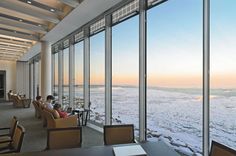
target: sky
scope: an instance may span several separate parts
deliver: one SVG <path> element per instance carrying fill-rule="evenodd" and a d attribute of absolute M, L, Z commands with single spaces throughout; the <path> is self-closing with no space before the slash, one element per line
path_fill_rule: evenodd
<path fill-rule="evenodd" d="M 202 49 L 202 0 L 170 0 L 147 11 L 147 60 L 148 86 L 187 88 L 202 88 L 202 64 L 203 60 Z M 236 43 L 236 23 L 235 19 L 236 15 L 236 0 L 212 0 L 211 3 L 211 57 L 210 62 L 211 88 L 236 88 L 236 62 Z M 112 27 L 112 81 L 114 85 L 138 85 L 139 51 L 139 38 L 138 34 L 139 30 L 138 23 L 140 19 L 136 16 Z M 90 48 L 91 52 L 90 56 L 91 66 L 90 64 L 91 75 L 90 84 L 104 84 L 105 77 L 105 73 L 104 69 L 105 65 L 105 48 L 104 31 L 90 38 Z M 82 58 L 82 52 L 83 48 L 82 43 L 80 46 L 76 44 L 75 48 L 76 54 L 76 69 L 76 82 L 81 83 L 83 78 L 82 69 Z M 64 74 L 65 81 L 69 78 Z"/>

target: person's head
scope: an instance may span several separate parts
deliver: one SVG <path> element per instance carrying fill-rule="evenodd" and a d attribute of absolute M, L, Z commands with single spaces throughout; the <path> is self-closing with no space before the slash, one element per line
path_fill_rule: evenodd
<path fill-rule="evenodd" d="M 48 103 L 49 102 L 53 102 L 51 101 L 55 99 L 54 98 L 52 95 L 48 95 L 47 98 Z"/>
<path fill-rule="evenodd" d="M 42 97 L 41 96 L 37 96 L 36 99 L 36 101 L 42 101 Z"/>
<path fill-rule="evenodd" d="M 53 109 L 58 110 L 61 108 L 61 104 L 56 103 L 55 105 L 54 103 Z"/>

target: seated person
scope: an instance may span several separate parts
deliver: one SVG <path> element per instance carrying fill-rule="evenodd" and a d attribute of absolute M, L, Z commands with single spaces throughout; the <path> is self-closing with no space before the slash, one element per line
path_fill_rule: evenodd
<path fill-rule="evenodd" d="M 11 95 L 13 95 L 13 91 L 11 90 L 10 89 L 8 93 Z"/>
<path fill-rule="evenodd" d="M 57 111 L 60 116 L 60 118 L 64 118 L 68 117 L 68 114 L 65 112 L 61 111 L 61 105 L 57 103 L 53 106 L 53 110 L 54 109 Z"/>
<path fill-rule="evenodd" d="M 43 100 L 41 96 L 37 96 L 36 99 L 37 102 L 42 103 L 43 103 Z"/>
<path fill-rule="evenodd" d="M 53 109 L 53 107 L 52 103 L 54 99 L 55 98 L 51 95 L 49 95 L 48 94 L 47 99 L 45 103 L 46 108 L 51 109 Z"/>

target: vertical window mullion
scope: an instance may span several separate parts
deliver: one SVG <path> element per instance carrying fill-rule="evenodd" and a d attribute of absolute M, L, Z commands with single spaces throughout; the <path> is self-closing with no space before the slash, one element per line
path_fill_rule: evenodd
<path fill-rule="evenodd" d="M 112 17 L 111 15 L 107 15 L 105 21 L 106 19 L 105 34 L 105 125 L 111 125 L 112 121 Z"/>
<path fill-rule="evenodd" d="M 63 65 L 63 50 L 60 49 L 58 53 L 58 99 L 60 104 L 62 104 L 62 99 L 63 89 L 62 84 L 63 86 L 63 67 L 62 69 Z"/>
<path fill-rule="evenodd" d="M 203 156 L 208 156 L 209 154 L 209 104 L 210 98 L 209 100 L 210 92 L 210 68 L 210 0 L 203 0 Z"/>
<path fill-rule="evenodd" d="M 146 98 L 146 86 L 147 88 L 146 81 L 146 59 L 147 47 L 146 43 L 147 37 L 146 33 L 147 33 L 146 25 L 146 21 L 147 17 L 146 16 L 147 0 L 140 0 L 139 6 L 140 10 L 139 19 L 139 140 L 141 141 L 145 141 L 146 139 L 146 115 L 146 103 L 147 105 Z"/>
<path fill-rule="evenodd" d="M 89 107 L 90 97 L 90 44 L 89 33 L 89 29 L 88 27 L 84 29 L 84 105 L 85 103 L 84 108 L 88 108 Z"/>
<path fill-rule="evenodd" d="M 71 107 L 73 103 L 74 106 L 74 97 L 75 93 L 74 86 L 75 83 L 74 64 L 75 59 L 74 58 L 75 54 L 74 56 L 75 53 L 74 48 L 74 42 L 73 44 L 74 38 L 72 37 L 69 44 L 69 106 Z"/>

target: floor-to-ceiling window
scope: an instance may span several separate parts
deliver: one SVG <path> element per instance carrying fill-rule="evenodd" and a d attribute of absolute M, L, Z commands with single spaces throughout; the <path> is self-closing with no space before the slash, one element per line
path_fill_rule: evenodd
<path fill-rule="evenodd" d="M 139 125 L 139 99 L 138 94 L 139 96 L 138 90 L 139 91 L 138 87 L 139 79 L 139 19 L 137 15 L 133 17 L 128 19 L 112 27 L 112 124 L 118 124 L 131 123 L 135 125 L 135 132 L 137 137 L 138 130 Z"/>
<path fill-rule="evenodd" d="M 75 99 L 74 99 L 75 101 L 74 106 L 76 107 L 80 107 L 82 106 L 84 101 L 83 100 L 83 75 L 84 77 L 83 70 L 84 67 L 83 62 L 84 58 L 83 45 L 83 41 L 80 41 L 74 45 L 75 47 L 75 65 L 74 69 L 75 69 Z"/>
<path fill-rule="evenodd" d="M 148 140 L 157 140 L 157 138 L 162 138 L 172 146 L 176 150 L 185 155 L 201 154 L 202 150 L 202 61 L 202 1 L 188 0 L 171 0 L 149 9 L 147 13 L 147 86 L 147 136 Z"/>
<path fill-rule="evenodd" d="M 53 76 L 54 80 L 53 83 L 54 81 L 53 88 L 53 95 L 55 98 L 55 100 L 58 100 L 58 53 L 55 53 L 54 56 L 54 60 L 53 61 L 54 65 L 54 69 L 53 73 L 54 75 Z"/>
<path fill-rule="evenodd" d="M 210 70 L 211 78 L 210 103 L 210 140 L 214 140 L 229 147 L 236 148 L 236 84 L 236 73 L 235 75 L 236 67 L 236 51 L 235 53 L 236 45 L 235 43 L 236 39 L 236 23 L 235 19 L 236 15 L 236 9 L 235 11 L 236 1 L 232 0 L 223 1 L 219 0 L 211 1 L 211 22 L 210 27 L 211 33 L 211 37 Z"/>
<path fill-rule="evenodd" d="M 67 48 L 63 50 L 63 94 L 62 99 L 63 105 L 68 105 L 69 103 L 69 48 Z"/>
<path fill-rule="evenodd" d="M 95 35 L 90 38 L 90 99 L 91 105 L 90 107 L 91 111 L 90 116 L 90 120 L 99 123 L 103 123 L 104 125 L 105 117 L 105 67 L 105 35 L 104 31 L 101 32 Z"/>

